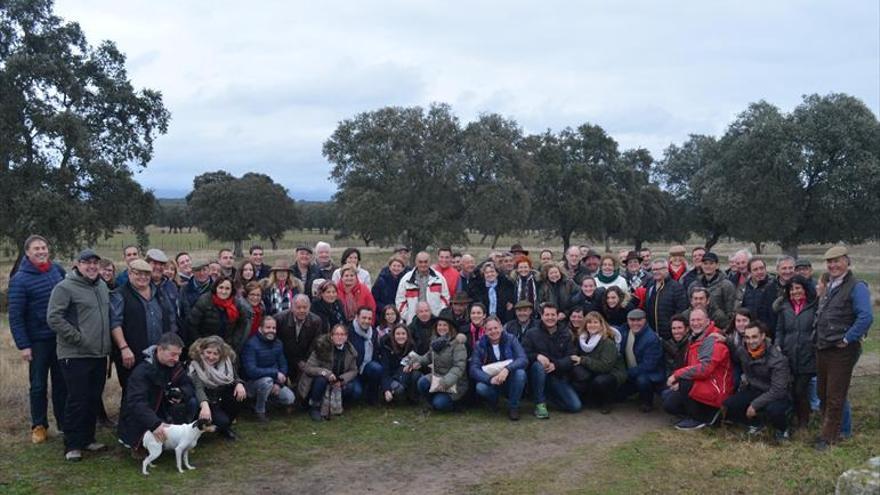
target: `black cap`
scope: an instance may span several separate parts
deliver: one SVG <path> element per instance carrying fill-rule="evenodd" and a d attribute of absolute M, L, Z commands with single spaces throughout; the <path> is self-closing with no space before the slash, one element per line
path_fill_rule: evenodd
<path fill-rule="evenodd" d="M 77 259 L 79 261 L 86 261 L 91 259 L 95 259 L 100 260 L 101 258 L 93 249 L 89 248 L 83 250 L 78 254 Z"/>
<path fill-rule="evenodd" d="M 717 263 L 719 262 L 719 258 L 718 258 L 717 254 L 716 254 L 712 252 L 706 252 L 703 257 L 703 261 L 709 261 Z"/>

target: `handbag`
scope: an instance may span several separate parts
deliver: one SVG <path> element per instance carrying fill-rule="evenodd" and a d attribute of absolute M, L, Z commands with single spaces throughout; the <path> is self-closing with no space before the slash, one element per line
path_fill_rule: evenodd
<path fill-rule="evenodd" d="M 498 375 L 502 370 L 512 363 L 512 359 L 506 359 L 508 360 L 499 361 L 482 366 L 482 370 L 491 377 Z"/>
<path fill-rule="evenodd" d="M 447 393 L 453 395 L 457 394 L 457 384 L 453 384 L 452 386 L 448 387 L 445 386 L 442 381 L 442 377 L 435 374 L 434 371 L 434 356 L 432 350 L 432 365 L 431 384 L 429 389 L 429 393 Z"/>

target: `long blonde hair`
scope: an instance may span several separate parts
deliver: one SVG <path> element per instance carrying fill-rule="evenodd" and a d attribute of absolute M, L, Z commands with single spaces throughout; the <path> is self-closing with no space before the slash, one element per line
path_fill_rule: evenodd
<path fill-rule="evenodd" d="M 615 337 L 613 329 L 611 327 L 600 313 L 596 311 L 592 311 L 584 316 L 584 326 L 580 333 L 587 333 L 587 324 L 591 321 L 595 321 L 599 322 L 602 327 L 602 331 L 601 333 L 602 337 L 614 340 Z"/>

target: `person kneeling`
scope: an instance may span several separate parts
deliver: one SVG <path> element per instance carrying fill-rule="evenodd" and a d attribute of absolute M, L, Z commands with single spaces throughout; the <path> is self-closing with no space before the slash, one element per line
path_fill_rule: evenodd
<path fill-rule="evenodd" d="M 528 361 L 524 350 L 515 336 L 503 331 L 501 322 L 497 317 L 491 316 L 485 320 L 485 335 L 478 340 L 470 360 L 469 370 L 470 378 L 476 382 L 476 393 L 488 402 L 492 409 L 497 409 L 499 395 L 503 394 L 508 397 L 508 416 L 513 422 L 520 419 L 519 405 L 526 383 L 526 368 Z"/>
<path fill-rule="evenodd" d="M 572 385 L 581 396 L 593 399 L 597 404 L 602 414 L 608 414 L 610 410 L 610 402 L 613 398 L 618 388 L 626 382 L 627 374 L 623 359 L 617 350 L 614 333 L 612 329 L 598 312 L 594 311 L 589 313 L 584 317 L 585 327 L 577 337 L 577 354 L 571 358 L 574 365 L 572 372 Z M 571 314 L 575 315 L 583 309 L 572 310 Z"/>
<path fill-rule="evenodd" d="M 686 416 L 674 426 L 680 430 L 696 430 L 715 423 L 720 414 L 720 408 L 733 389 L 732 367 L 728 348 L 723 337 L 713 336 L 720 331 L 712 323 L 703 309 L 697 308 L 691 311 L 689 321 L 692 335 L 687 350 L 685 366 L 677 370 L 668 378 L 667 385 L 671 388 L 664 396 L 664 408 L 668 413 Z"/>
<path fill-rule="evenodd" d="M 293 391 L 286 385 L 288 370 L 288 365 L 283 350 L 283 344 L 276 339 L 276 320 L 270 316 L 266 316 L 257 334 L 249 338 L 244 345 L 241 358 L 242 374 L 246 382 L 247 395 L 255 397 L 255 410 L 258 421 L 263 422 L 267 421 L 266 410 L 267 402 L 270 400 L 282 406 L 292 406 L 295 399 Z"/>
<path fill-rule="evenodd" d="M 418 388 L 424 398 L 433 409 L 443 411 L 450 411 L 454 409 L 455 402 L 463 398 L 468 391 L 466 335 L 458 334 L 455 329 L 455 320 L 450 310 L 442 310 L 435 321 L 429 351 L 415 359 L 414 368 L 418 369 L 426 367 L 431 364 L 432 372 L 422 377 L 418 383 Z"/>
<path fill-rule="evenodd" d="M 414 370 L 410 355 L 415 349 L 415 344 L 406 326 L 402 322 L 394 325 L 382 339 L 380 343 L 379 361 L 382 366 L 381 386 L 385 403 L 391 403 L 396 396 L 405 395 L 409 403 L 416 403 L 418 399 L 417 384 L 423 373 Z"/>
<path fill-rule="evenodd" d="M 215 426 L 219 432 L 229 440 L 236 440 L 236 435 L 231 426 L 239 413 L 239 403 L 247 397 L 244 384 L 239 378 L 236 371 L 236 354 L 219 336 L 210 336 L 196 340 L 189 349 L 190 361 L 188 369 L 200 407 L 199 418 L 208 421 Z"/>
<path fill-rule="evenodd" d="M 298 395 L 304 399 L 308 396 L 309 411 L 310 417 L 317 422 L 329 417 L 333 414 L 338 415 L 342 413 L 343 398 L 350 399 L 360 396 L 358 377 L 357 353 L 348 339 L 348 329 L 342 324 L 336 324 L 327 335 L 320 336 L 316 339 L 314 348 L 307 361 L 297 386 Z"/>
<path fill-rule="evenodd" d="M 137 365 L 129 378 L 118 424 L 119 439 L 126 447 L 139 449 L 144 433 L 150 430 L 158 441 L 164 442 L 166 429 L 169 425 L 189 423 L 195 419 L 197 405 L 193 385 L 180 360 L 184 343 L 177 334 L 169 332 L 162 335 L 156 345 L 145 350 L 146 359 Z"/>
<path fill-rule="evenodd" d="M 767 330 L 765 324 L 756 321 L 746 328 L 742 344 L 736 348 L 734 358 L 742 365 L 743 377 L 739 391 L 724 401 L 728 419 L 748 425 L 750 434 L 758 433 L 762 428 L 762 424 L 765 420 L 773 426 L 776 440 L 785 440 L 789 439 L 788 426 L 788 413 L 792 405 L 789 394 L 788 386 L 790 378 L 790 371 L 787 359 L 778 347 L 772 345 L 770 339 L 766 337 Z"/>

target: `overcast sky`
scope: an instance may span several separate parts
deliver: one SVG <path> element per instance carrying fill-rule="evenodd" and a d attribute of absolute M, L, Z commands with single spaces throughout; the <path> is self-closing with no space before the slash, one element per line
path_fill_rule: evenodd
<path fill-rule="evenodd" d="M 749 103 L 763 98 L 789 112 L 804 94 L 842 92 L 860 97 L 876 114 L 880 113 L 880 6 L 873 0 L 725 2 L 591 1 L 387 1 L 305 2 L 277 1 L 56 0 L 56 13 L 81 24 L 90 42 L 112 39 L 128 57 L 129 74 L 135 87 L 159 89 L 173 117 L 168 134 L 157 139 L 155 158 L 137 179 L 162 197 L 182 196 L 191 189 L 193 176 L 220 168 L 239 175 L 250 170 L 266 173 L 287 187 L 296 199 L 328 199 L 335 190 L 321 148 L 340 120 L 388 105 L 413 106 L 447 101 L 464 123 L 491 111 L 516 119 L 527 133 L 590 123 L 601 125 L 623 148 L 647 147 L 658 159 L 667 145 L 682 142 L 690 133 L 717 134 Z"/>

